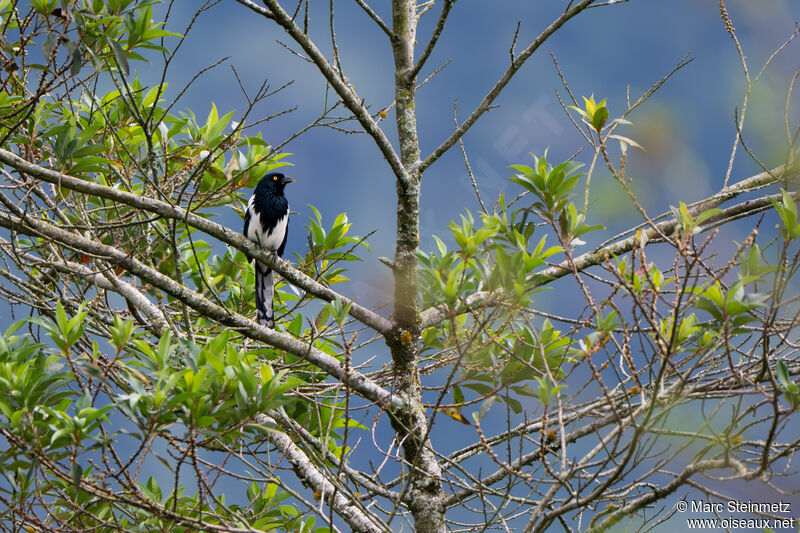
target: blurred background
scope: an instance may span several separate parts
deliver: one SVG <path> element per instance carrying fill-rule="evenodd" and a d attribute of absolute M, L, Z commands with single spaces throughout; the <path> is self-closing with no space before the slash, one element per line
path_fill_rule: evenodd
<path fill-rule="evenodd" d="M 612 118 L 625 111 L 627 90 L 634 101 L 686 56 L 694 60 L 665 83 L 655 96 L 628 117 L 634 124 L 617 131 L 638 141 L 647 152 L 631 151 L 627 170 L 642 201 L 653 216 L 682 200 L 688 203 L 721 188 L 736 135 L 735 112 L 740 110 L 746 86 L 742 63 L 720 17 L 718 2 L 710 0 L 631 1 L 589 10 L 567 24 L 539 49 L 495 102 L 500 106 L 485 115 L 463 140 L 485 202 L 492 205 L 501 189 L 516 194 L 508 165 L 530 162 L 530 152 L 540 155 L 549 147 L 550 160 L 558 162 L 574 154 L 584 143 L 566 117 L 554 91 L 567 98 L 549 53 L 555 55 L 576 99 L 593 94 L 597 100 L 607 98 Z M 223 58 L 230 58 L 195 82 L 177 105 L 203 118 L 214 101 L 221 113 L 245 109 L 246 101 L 230 69 L 235 66 L 245 88 L 253 94 L 265 79 L 274 89 L 291 82 L 289 87 L 259 104 L 251 117 L 262 118 L 293 107 L 294 111 L 255 127 L 275 146 L 319 116 L 325 104 L 325 86 L 315 67 L 290 53 L 278 41 L 288 44 L 290 39 L 280 28 L 230 0 L 200 15 L 169 70 L 170 100 L 196 73 Z M 374 258 L 393 255 L 395 187 L 391 173 L 371 139 L 363 134 L 344 134 L 325 128 L 315 128 L 286 145 L 295 180 L 287 192 L 295 216 L 286 251 L 305 252 L 306 238 L 300 227 L 311 214 L 306 204 L 314 204 L 328 221 L 346 211 L 358 235 L 373 231 L 371 260 L 360 267 L 353 294 L 380 304 L 389 295 L 390 274 Z M 449 60 L 447 66 L 418 91 L 417 114 L 423 158 L 452 132 L 454 101 L 462 121 L 506 69 L 515 26 L 520 22 L 517 50 L 522 49 L 558 15 L 562 2 L 462 1 L 455 6 L 437 49 L 420 75 L 421 81 Z M 335 25 L 342 66 L 352 85 L 374 113 L 393 102 L 393 56 L 385 36 L 354 2 L 335 3 Z M 784 112 L 789 83 L 800 62 L 800 38 L 775 58 L 750 94 L 744 131 L 749 147 L 768 167 L 782 163 L 786 143 Z M 800 2 L 789 0 L 729 0 L 728 9 L 754 78 L 770 55 L 790 37 L 800 16 Z M 479 208 L 458 149 L 454 148 L 425 173 L 422 194 L 422 247 L 431 250 L 433 233 L 449 242 L 447 224 L 465 210 Z M 589 223 L 603 223 L 611 233 L 641 221 L 615 181 L 600 168 L 594 177 Z M 330 58 L 328 2 L 311 2 L 309 34 Z M 175 2 L 166 28 L 182 34 L 198 4 L 192 2 Z M 739 147 L 731 179 L 747 177 L 760 169 Z M 438 14 L 438 6 L 423 17 L 417 39 L 425 44 Z M 133 64 L 146 86 L 158 82 L 158 72 L 142 63 Z M 395 139 L 394 116 L 392 110 L 382 124 L 387 135 Z M 372 2 L 385 20 L 390 20 L 387 1 Z M 231 211 L 221 220 L 235 228 L 241 223 Z M 796 125 L 799 106 L 796 98 L 791 110 Z M 591 150 L 577 157 L 589 163 Z"/>
<path fill-rule="evenodd" d="M 641 201 L 653 217 L 672 206 L 702 198 L 722 188 L 736 137 L 735 123 L 747 86 L 742 62 L 720 16 L 717 0 L 633 0 L 587 11 L 558 31 L 528 62 L 496 101 L 499 107 L 484 115 L 463 140 L 484 201 L 491 207 L 502 190 L 514 196 L 520 189 L 509 182 L 511 164 L 529 164 L 530 152 L 540 155 L 549 147 L 549 160 L 559 162 L 573 155 L 585 143 L 566 117 L 555 93 L 568 100 L 550 55 L 557 59 L 575 97 L 607 98 L 612 119 L 625 111 L 627 93 L 633 101 L 687 57 L 693 60 L 668 80 L 650 100 L 626 118 L 634 123 L 617 131 L 636 140 L 647 152 L 630 150 L 627 170 Z M 291 85 L 258 105 L 251 117 L 266 117 L 287 109 L 297 109 L 255 127 L 274 146 L 315 120 L 325 107 L 326 87 L 316 68 L 279 45 L 292 40 L 274 24 L 229 0 L 200 15 L 167 74 L 169 100 L 201 70 L 225 57 L 230 59 L 206 73 L 183 95 L 177 109 L 189 108 L 202 120 L 214 102 L 221 113 L 244 110 L 247 104 L 230 67 L 235 67 L 245 88 L 253 94 L 265 79 L 275 89 L 291 81 Z M 350 276 L 354 281 L 341 291 L 373 307 L 390 301 L 391 275 L 376 257 L 393 255 L 395 223 L 395 179 L 369 136 L 345 133 L 316 127 L 285 146 L 293 166 L 286 172 L 297 180 L 286 191 L 294 212 L 286 252 L 303 255 L 307 247 L 304 226 L 314 204 L 328 223 L 345 211 L 359 236 L 374 231 L 365 262 L 354 266 Z M 447 66 L 418 91 L 416 110 L 423 158 L 453 131 L 453 111 L 456 100 L 459 120 L 466 118 L 507 67 L 516 23 L 520 22 L 517 50 L 521 50 L 563 10 L 563 2 L 463 1 L 457 2 L 437 49 L 420 75 L 421 81 L 449 60 Z M 385 36 L 354 2 L 336 2 L 335 25 L 342 66 L 352 85 L 374 113 L 393 102 L 393 57 Z M 783 163 L 787 141 L 785 118 L 787 91 L 800 63 L 799 38 L 777 55 L 751 91 L 743 134 L 751 151 L 769 168 Z M 448 224 L 466 210 L 480 209 L 457 146 L 425 172 L 422 189 L 422 250 L 434 248 L 433 234 L 450 243 Z M 726 4 L 754 79 L 768 59 L 791 35 L 800 16 L 798 0 L 729 0 Z M 606 230 L 588 234 L 585 252 L 619 231 L 642 222 L 622 190 L 600 165 L 594 177 L 588 223 L 606 225 Z M 582 303 L 565 282 L 536 295 L 536 308 L 569 315 Z M 330 58 L 328 2 L 311 2 L 309 34 Z M 174 2 L 166 29 L 182 34 L 197 6 L 196 2 Z M 445 452 L 475 435 L 472 428 L 452 424 L 450 436 L 434 435 L 435 444 Z M 730 180 L 735 182 L 761 170 L 739 145 Z M 737 497 L 778 501 L 762 484 L 741 484 L 731 492 Z M 753 221 L 725 228 L 716 242 L 723 244 L 743 240 Z M 145 86 L 158 83 L 161 71 L 141 63 L 132 64 Z M 417 40 L 424 46 L 438 15 L 438 6 L 423 17 Z M 800 105 L 796 99 L 789 107 L 789 129 L 797 128 Z M 236 229 L 242 220 L 227 209 L 218 221 Z M 387 1 L 372 1 L 373 7 L 386 20 L 390 20 Z M 395 140 L 393 110 L 380 125 Z M 687 408 L 685 424 L 701 423 L 700 414 Z M 588 164 L 592 150 L 584 150 L 577 158 Z M 774 222 L 767 222 L 761 231 L 774 231 Z M 798 510 L 800 500 L 786 497 Z"/>

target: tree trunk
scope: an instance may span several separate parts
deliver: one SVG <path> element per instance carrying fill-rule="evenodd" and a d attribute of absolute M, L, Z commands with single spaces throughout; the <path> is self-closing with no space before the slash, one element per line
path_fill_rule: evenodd
<path fill-rule="evenodd" d="M 396 117 L 401 158 L 404 174 L 397 177 L 397 231 L 395 261 L 394 317 L 398 326 L 388 340 L 394 363 L 396 392 L 405 400 L 403 407 L 394 411 L 393 426 L 403 447 L 404 456 L 409 466 L 409 485 L 407 493 L 417 532 L 434 532 L 445 531 L 445 527 L 441 470 L 431 449 L 428 437 L 428 422 L 423 404 L 416 357 L 417 341 L 420 331 L 420 319 L 417 304 L 417 255 L 419 248 L 420 155 L 415 112 L 416 75 L 414 71 L 414 48 L 416 33 L 416 2 L 412 0 L 393 0 L 393 48 L 395 64 L 395 85 Z"/>

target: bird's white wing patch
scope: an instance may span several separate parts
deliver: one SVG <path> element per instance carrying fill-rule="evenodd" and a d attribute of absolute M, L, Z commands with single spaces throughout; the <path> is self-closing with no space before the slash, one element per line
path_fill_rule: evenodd
<path fill-rule="evenodd" d="M 251 214 L 247 233 L 246 237 L 254 242 L 259 243 L 259 238 L 263 233 L 263 229 L 261 225 L 261 220 L 260 218 L 251 207 L 253 202 L 252 197 L 248 208 Z"/>

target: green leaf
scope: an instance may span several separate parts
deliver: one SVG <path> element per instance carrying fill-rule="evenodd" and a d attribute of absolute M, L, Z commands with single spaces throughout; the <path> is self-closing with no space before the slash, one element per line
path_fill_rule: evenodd
<path fill-rule="evenodd" d="M 71 54 L 71 58 L 70 71 L 71 75 L 75 76 L 79 74 L 82 66 L 82 55 L 80 49 L 76 48 Z"/>
<path fill-rule="evenodd" d="M 517 400 L 513 398 L 505 397 L 503 399 L 515 414 L 520 414 L 522 411 L 522 404 Z"/>
<path fill-rule="evenodd" d="M 81 479 L 83 474 L 83 467 L 78 463 L 76 462 L 72 464 L 71 473 L 71 478 L 74 486 L 77 490 L 79 488 Z"/>
<path fill-rule="evenodd" d="M 787 397 L 794 406 L 797 402 L 797 396 L 800 389 L 797 384 L 792 381 L 788 369 L 782 360 L 778 360 L 776 364 L 776 377 L 779 383 L 786 389 Z"/>
<path fill-rule="evenodd" d="M 616 134 L 612 134 L 607 137 L 609 137 L 619 141 L 623 152 L 625 151 L 628 145 L 632 146 L 644 152 L 647 152 L 642 146 L 635 141 L 627 137 L 620 135 Z"/>
<path fill-rule="evenodd" d="M 12 55 L 14 51 L 11 43 L 5 35 L 1 34 L 0 35 L 0 47 L 6 52 Z"/>
<path fill-rule="evenodd" d="M 330 316 L 331 311 L 329 306 L 324 306 L 317 315 L 314 320 L 314 324 L 318 329 L 323 327 L 327 322 Z"/>
<path fill-rule="evenodd" d="M 609 117 L 609 110 L 604 106 L 602 107 L 598 107 L 592 117 L 592 126 L 599 132 Z"/>
<path fill-rule="evenodd" d="M 125 51 L 119 43 L 111 37 L 107 37 L 107 40 L 120 70 L 125 76 L 129 75 L 130 71 L 127 56 Z"/>
<path fill-rule="evenodd" d="M 460 404 L 464 402 L 464 397 L 460 387 L 454 385 L 453 388 L 453 403 L 456 404 Z"/>
<path fill-rule="evenodd" d="M 58 440 L 71 434 L 72 430 L 71 428 L 62 428 L 53 433 L 50 440 L 49 445 L 53 446 Z"/>
<path fill-rule="evenodd" d="M 45 55 L 45 60 L 49 61 L 49 59 L 56 46 L 56 33 L 48 33 L 48 34 L 42 46 L 44 57 Z"/>
<path fill-rule="evenodd" d="M 497 400 L 497 396 L 494 395 L 489 397 L 483 401 L 479 410 L 477 413 L 475 412 L 472 413 L 473 417 L 476 422 L 480 422 L 488 413 L 492 406 Z"/>
<path fill-rule="evenodd" d="M 439 256 L 442 257 L 447 253 L 447 248 L 443 241 L 437 236 L 435 235 L 432 237 L 435 239 L 438 252 L 439 252 Z"/>
<path fill-rule="evenodd" d="M 712 208 L 704 211 L 697 215 L 695 219 L 695 224 L 699 225 L 708 219 L 714 216 L 721 214 L 723 211 L 717 208 Z"/>

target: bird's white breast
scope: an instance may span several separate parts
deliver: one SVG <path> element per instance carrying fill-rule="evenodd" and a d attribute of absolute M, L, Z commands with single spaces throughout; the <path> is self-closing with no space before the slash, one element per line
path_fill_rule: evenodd
<path fill-rule="evenodd" d="M 248 208 L 251 212 L 251 216 L 246 237 L 254 242 L 258 243 L 264 248 L 270 250 L 277 250 L 283 241 L 286 232 L 288 221 L 288 208 L 287 215 L 279 219 L 275 227 L 270 231 L 266 230 L 261 224 L 261 217 L 256 214 L 253 207 L 254 197 L 251 197 L 248 203 Z"/>
<path fill-rule="evenodd" d="M 277 250 L 283 242 L 286 233 L 288 221 L 288 213 L 279 219 L 275 227 L 269 234 L 262 233 L 261 246 L 270 250 Z"/>

